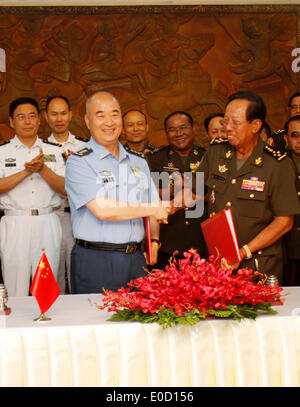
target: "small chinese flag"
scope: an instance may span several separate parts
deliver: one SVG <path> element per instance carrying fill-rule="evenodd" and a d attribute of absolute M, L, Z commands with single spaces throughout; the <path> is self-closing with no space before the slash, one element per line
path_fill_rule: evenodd
<path fill-rule="evenodd" d="M 31 294 L 34 295 L 39 305 L 42 315 L 46 312 L 56 300 L 60 293 L 59 287 L 56 281 L 49 263 L 45 253 L 43 252 L 35 273 L 30 289 Z"/>

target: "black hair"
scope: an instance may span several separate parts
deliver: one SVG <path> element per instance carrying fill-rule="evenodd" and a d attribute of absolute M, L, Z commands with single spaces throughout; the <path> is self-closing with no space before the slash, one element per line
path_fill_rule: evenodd
<path fill-rule="evenodd" d="M 188 119 L 191 126 L 192 128 L 193 126 L 193 120 L 192 116 L 188 113 L 184 111 L 177 111 L 170 113 L 164 120 L 164 125 L 165 131 L 167 128 L 167 121 L 173 116 L 178 114 L 185 115 Z"/>
<path fill-rule="evenodd" d="M 71 106 L 69 101 L 67 97 L 58 95 L 56 96 L 52 96 L 47 99 L 46 104 L 46 111 L 48 111 L 48 107 L 51 101 L 55 99 L 61 99 L 65 101 L 67 103 L 69 110 L 71 110 Z"/>
<path fill-rule="evenodd" d="M 257 94 L 253 92 L 249 91 L 241 91 L 236 93 L 235 93 L 230 96 L 227 101 L 226 106 L 232 101 L 235 100 L 246 100 L 250 102 L 247 108 L 246 115 L 246 119 L 250 122 L 256 119 L 260 119 L 262 123 L 262 125 L 264 125 L 266 116 L 266 107 L 264 102 L 262 98 Z"/>
<path fill-rule="evenodd" d="M 137 112 L 143 115 L 145 119 L 146 125 L 148 122 L 147 117 L 145 113 L 138 109 L 131 109 L 127 111 L 122 115 L 123 122 L 124 120 L 124 119 L 127 114 L 131 112 Z"/>
<path fill-rule="evenodd" d="M 208 131 L 208 127 L 211 120 L 216 117 L 222 117 L 223 119 L 224 115 L 223 113 L 215 113 L 213 114 L 212 114 L 205 118 L 204 122 L 204 126 L 207 133 Z"/>
<path fill-rule="evenodd" d="M 284 126 L 284 132 L 287 136 L 288 134 L 289 128 L 289 124 L 294 121 L 299 121 L 300 123 L 300 115 L 295 115 L 297 116 L 294 116 L 288 119 Z"/>
<path fill-rule="evenodd" d="M 272 131 L 270 125 L 266 122 L 264 122 L 264 123 L 261 127 L 259 132 L 262 133 L 263 130 L 265 130 L 267 134 L 267 138 L 272 137 Z"/>
<path fill-rule="evenodd" d="M 14 112 L 18 106 L 25 104 L 30 104 L 34 106 L 39 114 L 40 112 L 39 106 L 37 101 L 35 99 L 28 97 L 21 97 L 12 101 L 9 106 L 9 115 L 12 119 L 13 117 Z"/>
<path fill-rule="evenodd" d="M 289 99 L 288 103 L 288 107 L 291 107 L 291 103 L 294 98 L 298 96 L 300 96 L 300 92 L 297 92 L 293 94 Z"/>

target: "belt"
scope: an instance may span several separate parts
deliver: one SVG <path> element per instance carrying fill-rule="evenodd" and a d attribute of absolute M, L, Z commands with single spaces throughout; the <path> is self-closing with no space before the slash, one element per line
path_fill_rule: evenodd
<path fill-rule="evenodd" d="M 141 245 L 141 243 L 135 243 L 135 242 L 124 244 L 105 243 L 103 242 L 91 242 L 79 239 L 75 239 L 75 243 L 84 248 L 89 249 L 103 251 L 112 251 L 123 252 L 127 254 L 132 254 L 136 252 L 136 250 L 140 249 Z"/>
<path fill-rule="evenodd" d="M 64 207 L 64 212 L 66 213 L 70 213 L 70 207 Z"/>
<path fill-rule="evenodd" d="M 54 210 L 54 208 L 42 208 L 40 209 L 32 209 L 20 210 L 16 210 L 12 209 L 4 210 L 4 215 L 7 216 L 36 216 L 48 214 L 52 213 Z"/>

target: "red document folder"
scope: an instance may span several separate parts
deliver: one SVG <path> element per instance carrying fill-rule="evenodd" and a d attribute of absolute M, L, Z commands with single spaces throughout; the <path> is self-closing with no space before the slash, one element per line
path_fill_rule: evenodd
<path fill-rule="evenodd" d="M 239 247 L 234 226 L 231 209 L 224 209 L 211 217 L 205 221 L 201 223 L 201 226 L 207 246 L 210 255 L 214 255 L 216 263 L 220 264 L 221 259 L 224 257 L 229 265 L 241 262 L 241 258 L 239 252 Z"/>
<path fill-rule="evenodd" d="M 153 265 L 152 250 L 151 234 L 150 223 L 150 218 L 148 217 L 143 217 L 144 221 L 146 240 L 146 250 L 148 259 L 148 263 L 149 265 Z"/>

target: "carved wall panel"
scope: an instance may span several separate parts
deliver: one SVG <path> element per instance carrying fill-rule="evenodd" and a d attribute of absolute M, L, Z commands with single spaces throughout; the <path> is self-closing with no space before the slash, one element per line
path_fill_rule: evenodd
<path fill-rule="evenodd" d="M 73 112 L 71 131 L 78 135 L 89 137 L 83 118 L 86 97 L 98 89 L 112 92 L 119 100 L 123 111 L 133 108 L 139 108 L 146 112 L 150 126 L 149 140 L 156 145 L 164 144 L 163 120 L 171 111 L 184 110 L 192 114 L 196 123 L 197 141 L 201 144 L 205 144 L 203 121 L 208 114 L 223 111 L 226 99 L 233 92 L 244 89 L 254 90 L 264 98 L 268 111 L 267 119 L 273 129 L 281 127 L 287 118 L 286 106 L 289 96 L 298 89 L 297 76 L 291 69 L 292 58 L 291 51 L 297 47 L 297 9 L 246 7 L 220 9 L 187 7 L 173 8 L 123 8 L 119 10 L 102 8 L 101 12 L 92 7 L 89 14 L 86 8 L 63 9 L 29 8 L 19 9 L 5 8 L 0 15 L 0 47 L 6 51 L 6 72 L 1 74 L 0 103 L 0 131 L 2 140 L 14 135 L 8 125 L 8 104 L 14 99 L 21 96 L 35 97 L 43 110 L 47 96 L 59 94 L 67 96 L 70 100 Z M 49 129 L 43 119 L 40 130 L 40 137 L 49 136 Z"/>

